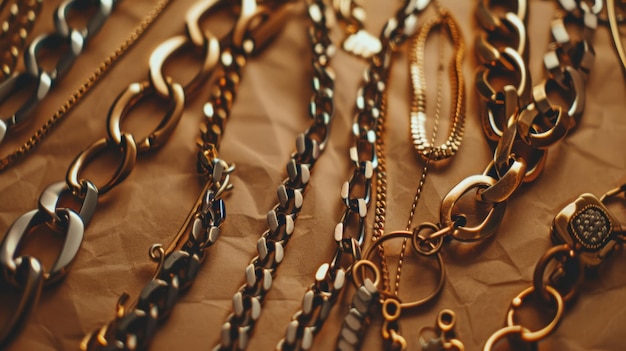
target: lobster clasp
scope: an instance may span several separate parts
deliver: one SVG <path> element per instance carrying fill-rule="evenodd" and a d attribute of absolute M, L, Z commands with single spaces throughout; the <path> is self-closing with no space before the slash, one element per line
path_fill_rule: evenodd
<path fill-rule="evenodd" d="M 605 205 L 607 200 L 626 192 L 626 184 L 610 191 L 599 199 L 591 194 L 584 194 L 568 205 L 555 217 L 552 227 L 552 236 L 555 241 L 566 243 L 580 253 L 580 257 L 586 266 L 590 267 L 597 266 L 605 260 L 619 242 L 623 241 L 624 233 L 618 220 Z"/>
<path fill-rule="evenodd" d="M 287 18 L 291 11 L 293 4 L 288 1 L 281 1 L 276 4 L 269 4 L 264 3 L 259 5 L 256 0 L 242 0 L 241 12 L 233 31 L 232 39 L 233 46 L 240 47 L 248 54 L 253 54 L 259 51 L 275 37 L 285 23 Z"/>

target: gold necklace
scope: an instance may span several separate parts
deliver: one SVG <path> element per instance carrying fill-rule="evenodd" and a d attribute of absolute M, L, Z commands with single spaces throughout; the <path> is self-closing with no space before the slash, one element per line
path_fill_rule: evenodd
<path fill-rule="evenodd" d="M 458 150 L 463 136 L 465 99 L 465 91 L 462 73 L 462 62 L 464 54 L 464 42 L 456 21 L 450 12 L 440 8 L 438 16 L 424 24 L 413 40 L 410 61 L 411 81 L 413 96 L 411 110 L 411 135 L 414 146 L 419 155 L 425 159 L 405 230 L 391 232 L 383 236 L 385 225 L 385 216 L 377 216 L 375 220 L 374 243 L 362 256 L 367 260 L 374 248 L 378 248 L 381 258 L 381 270 L 383 283 L 382 312 L 384 318 L 383 335 L 387 334 L 398 343 L 403 344 L 397 323 L 401 310 L 418 306 L 431 301 L 439 292 L 443 286 L 444 276 L 443 262 L 439 253 L 437 256 L 441 269 L 440 279 L 434 291 L 426 297 L 413 302 L 401 303 L 398 296 L 402 269 L 408 239 L 414 234 L 411 228 L 414 216 L 427 178 L 429 167 L 432 162 L 446 159 L 453 156 Z M 444 36 L 445 28 L 452 42 L 454 53 L 450 65 L 451 92 L 454 97 L 454 103 L 451 109 L 449 134 L 446 142 L 439 146 L 435 146 L 440 116 L 442 97 L 442 66 L 438 71 L 438 79 L 437 94 L 432 133 L 429 143 L 426 138 L 426 88 L 424 68 L 425 54 L 425 45 L 429 34 L 437 25 L 440 29 L 440 35 Z M 385 164 L 384 146 L 382 145 L 383 123 L 387 112 L 383 110 L 380 131 L 381 135 L 378 139 L 377 152 L 380 164 L 377 171 L 377 193 L 376 213 L 386 213 L 386 190 L 387 176 L 385 168 L 380 166 Z M 393 291 L 390 290 L 388 269 L 384 252 L 384 241 L 394 238 L 403 238 L 396 274 Z M 439 44 L 439 61 L 443 60 L 443 45 Z M 421 225 L 413 231 L 423 230 Z M 435 232 L 436 225 L 432 225 Z M 380 200 L 377 194 L 381 194 Z"/>
<path fill-rule="evenodd" d="M 352 267 L 353 280 L 358 290 L 353 299 L 352 308 L 346 316 L 338 342 L 338 348 L 357 348 L 360 339 L 357 335 L 364 332 L 370 307 L 378 300 L 382 306 L 382 314 L 384 321 L 382 331 L 383 338 L 388 341 L 391 349 L 406 349 L 408 343 L 400 334 L 398 322 L 402 310 L 422 305 L 432 300 L 442 288 L 444 280 L 443 261 L 438 253 L 437 258 L 440 269 L 439 282 L 433 292 L 427 296 L 415 301 L 402 303 L 398 297 L 404 254 L 408 240 L 414 234 L 410 231 L 415 211 L 422 193 L 430 163 L 453 156 L 457 151 L 463 136 L 465 97 L 464 84 L 461 69 L 464 52 L 464 42 L 455 20 L 449 12 L 438 7 L 438 16 L 424 24 L 417 35 L 413 35 L 413 43 L 409 63 L 413 96 L 411 108 L 411 135 L 412 141 L 419 156 L 425 160 L 405 231 L 393 231 L 385 235 L 387 177 L 386 170 L 386 158 L 384 145 L 385 121 L 387 112 L 386 91 L 382 95 L 381 111 L 376 132 L 376 152 L 378 164 L 376 171 L 376 204 L 373 237 L 373 243 L 362 255 L 362 260 L 356 262 Z M 434 123 L 430 141 L 426 136 L 426 86 L 424 69 L 425 53 L 425 45 L 428 37 L 434 27 L 439 27 L 441 36 L 445 36 L 446 28 L 455 50 L 450 65 L 451 88 L 454 99 L 450 119 L 449 137 L 445 143 L 439 146 L 434 145 L 437 134 L 442 100 L 443 65 L 439 68 Z M 389 270 L 387 266 L 384 243 L 396 239 L 403 239 L 393 291 L 390 287 Z M 450 337 L 454 323 L 444 325 L 440 320 L 438 322 L 441 338 L 448 344 L 462 347 L 460 341 Z M 374 251 L 378 251 L 380 258 L 380 270 L 371 260 Z M 370 268 L 374 273 L 375 277 L 373 282 L 365 276 L 363 268 Z M 443 61 L 444 52 L 442 43 L 439 47 L 439 62 Z M 381 292 L 376 286 L 381 279 L 383 287 Z M 452 312 L 446 310 L 446 316 L 455 316 Z M 416 231 L 423 229 L 421 225 Z"/>

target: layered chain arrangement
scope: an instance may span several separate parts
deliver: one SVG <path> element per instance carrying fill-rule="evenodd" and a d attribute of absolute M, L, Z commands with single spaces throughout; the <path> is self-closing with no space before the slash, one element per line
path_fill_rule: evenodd
<path fill-rule="evenodd" d="M 206 30 L 201 30 L 200 20 L 207 18 L 223 1 L 199 2 L 187 12 L 185 35 L 179 35 L 166 40 L 154 50 L 150 58 L 150 82 L 156 94 L 168 94 L 174 84 L 169 77 L 164 75 L 163 68 L 166 63 L 181 57 L 181 51 L 186 50 L 198 54 L 202 65 L 198 73 L 183 88 L 185 96 L 191 97 L 219 65 L 219 73 L 214 78 L 217 84 L 204 108 L 205 119 L 201 122 L 197 170 L 205 180 L 204 188 L 181 229 L 167 249 L 158 244 L 153 245 L 149 250 L 150 258 L 159 263 L 154 276 L 144 288 L 133 306 L 126 308 L 124 304 L 129 295 L 123 294 L 118 303 L 114 320 L 85 337 L 81 345 L 81 350 L 139 350 L 147 348 L 156 331 L 157 323 L 169 314 L 182 294 L 193 283 L 206 256 L 206 250 L 216 242 L 222 225 L 226 218 L 226 209 L 222 197 L 224 192 L 231 189 L 230 178 L 234 166 L 219 158 L 219 147 L 237 92 L 243 69 L 249 56 L 258 52 L 276 32 L 284 21 L 285 9 L 276 10 L 266 6 L 258 6 L 254 0 L 244 1 L 237 21 L 229 34 L 221 40 Z M 186 233 L 187 237 L 181 246 L 181 241 Z"/>
<path fill-rule="evenodd" d="M 361 251 L 366 233 L 366 217 L 372 197 L 372 178 L 379 163 L 376 147 L 379 120 L 384 110 L 384 98 L 393 57 L 401 44 L 417 30 L 417 14 L 427 6 L 430 1 L 406 1 L 393 17 L 388 20 L 381 33 L 380 38 L 382 45 L 381 51 L 373 56 L 364 76 L 364 80 L 357 94 L 356 109 L 352 130 L 355 138 L 355 145 L 350 150 L 350 158 L 354 165 L 354 170 L 349 180 L 342 185 L 341 196 L 345 210 L 335 229 L 334 236 L 337 248 L 331 261 L 320 266 L 315 275 L 315 282 L 309 288 L 303 297 L 301 310 L 294 314 L 283 339 L 279 343 L 276 349 L 287 350 L 306 350 L 311 348 L 315 334 L 320 330 L 344 287 L 346 279 L 346 268 L 341 258 L 345 255 L 353 262 L 361 260 Z M 365 285 L 359 289 L 353 300 L 357 310 L 355 328 L 357 332 L 364 321 L 361 317 L 376 298 L 376 288 L 371 281 L 366 281 Z M 343 344 L 355 345 L 359 340 L 350 340 Z M 339 343 L 338 348 L 344 347 Z"/>
<path fill-rule="evenodd" d="M 95 36 L 111 15 L 117 0 L 101 0 L 95 1 L 73 0 L 66 0 L 59 5 L 54 14 L 54 23 L 56 31 L 39 36 L 32 41 L 24 53 L 24 61 L 25 71 L 11 76 L 0 84 L 0 102 L 5 102 L 20 93 L 22 89 L 26 89 L 29 94 L 29 98 L 9 116 L 0 120 L 0 143 L 15 128 L 31 118 L 39 104 L 68 72 L 93 36 Z M 48 70 L 39 62 L 42 58 L 40 52 L 45 50 L 60 52 L 58 60 L 52 69 Z M 89 18 L 84 28 L 73 28 L 68 21 L 68 15 L 72 12 L 80 12 L 85 16 Z"/>
<path fill-rule="evenodd" d="M 598 25 L 607 23 L 622 67 L 626 67 L 619 26 L 625 22 L 623 0 L 556 0 L 555 18 L 549 23 L 551 39 L 542 61 L 547 77 L 534 86 L 530 71 L 529 0 L 477 0 L 474 14 L 478 30 L 474 45 L 476 57 L 475 84 L 480 122 L 476 124 L 494 151 L 482 173 L 463 178 L 435 200 L 426 190 L 427 175 L 447 168 L 466 134 L 465 112 L 467 101 L 463 72 L 465 45 L 457 17 L 468 15 L 441 7 L 440 0 L 398 0 L 389 7 L 400 6 L 385 23 L 378 37 L 369 33 L 364 0 L 278 0 L 187 0 L 191 5 L 184 16 L 184 32 L 157 41 L 149 56 L 147 78 L 128 85 L 109 107 L 105 124 L 106 136 L 91 143 L 72 160 L 64 180 L 49 185 L 40 193 L 37 208 L 19 216 L 0 239 L 0 316 L 0 349 L 8 348 L 21 333 L 45 346 L 59 348 L 68 336 L 60 334 L 38 315 L 29 323 L 44 289 L 64 281 L 82 246 L 86 228 L 104 201 L 109 209 L 116 207 L 110 192 L 127 179 L 140 157 L 157 163 L 151 155 L 168 144 L 185 111 L 205 87 L 211 86 L 199 128 L 193 134 L 198 146 L 195 165 L 203 188 L 169 245 L 153 244 L 147 252 L 155 270 L 134 300 L 104 279 L 94 285 L 118 299 L 113 316 L 79 322 L 94 331 L 69 335 L 81 350 L 143 350 L 158 346 L 159 324 L 175 314 L 178 303 L 206 303 L 204 291 L 200 301 L 184 300 L 194 281 L 205 278 L 212 287 L 222 283 L 201 271 L 205 261 L 223 249 L 217 238 L 234 225 L 234 231 L 246 225 L 226 221 L 227 195 L 233 187 L 235 165 L 222 158 L 221 144 L 237 98 L 246 100 L 241 85 L 244 69 L 279 34 L 288 18 L 299 9 L 307 16 L 307 27 L 312 93 L 307 106 L 308 128 L 297 135 L 274 206 L 267 212 L 267 226 L 256 242 L 256 254 L 245 268 L 244 281 L 229 301 L 210 300 L 212 310 L 193 306 L 193 314 L 176 316 L 175 328 L 186 332 L 200 314 L 211 324 L 226 316 L 222 326 L 193 337 L 205 348 L 215 341 L 214 351 L 251 349 L 253 335 L 280 350 L 312 350 L 318 343 L 344 351 L 382 348 L 386 350 L 464 351 L 466 342 L 480 343 L 484 351 L 495 350 L 508 343 L 513 349 L 533 349 L 555 331 L 587 281 L 624 247 L 626 231 L 613 207 L 626 206 L 626 183 L 598 198 L 586 192 L 555 215 L 550 231 L 553 244 L 539 259 L 517 269 L 533 268 L 531 285 L 511 300 L 504 326 L 478 338 L 478 327 L 465 328 L 470 308 L 459 318 L 448 306 L 440 307 L 434 323 L 405 333 L 411 317 L 429 312 L 448 284 L 454 286 L 457 296 L 468 291 L 453 278 L 447 278 L 445 263 L 461 250 L 465 266 L 476 256 L 478 248 L 499 231 L 506 231 L 505 214 L 508 200 L 520 194 L 525 183 L 534 183 L 547 167 L 556 167 L 557 159 L 548 162 L 548 151 L 579 126 L 585 107 L 585 91 L 596 56 L 592 43 Z M 140 4 L 115 0 L 59 0 L 53 16 L 54 30 L 27 41 L 48 5 L 41 0 L 0 0 L 0 108 L 15 110 L 0 119 L 0 144 L 35 116 L 41 103 L 66 75 L 92 39 L 113 15 L 113 8 Z M 330 145 L 331 127 L 347 90 L 338 88 L 331 60 L 335 54 L 333 29 L 345 31 L 340 46 L 347 55 L 332 62 L 347 65 L 364 58 L 368 62 L 357 91 L 355 111 L 348 128 L 353 142 L 346 151 L 350 174 L 340 190 L 341 217 L 334 227 L 334 254 L 318 268 L 294 315 L 262 324 L 267 301 L 290 300 L 297 289 L 270 295 L 303 208 L 313 169 Z M 0 162 L 0 173 L 39 144 L 174 1 L 159 0 L 123 43 L 103 61 L 34 135 Z M 395 130 L 406 131 L 403 143 L 414 148 L 422 173 L 402 166 L 404 183 L 417 183 L 406 227 L 386 232 L 391 207 L 387 203 L 401 199 L 387 189 L 406 191 L 387 170 L 395 167 Z M 408 61 L 409 117 L 397 128 L 389 105 L 399 102 L 390 93 L 393 62 Z M 163 111 L 155 129 L 140 139 L 123 127 L 148 104 L 151 111 Z M 49 291 L 42 301 L 46 306 L 84 281 L 75 274 L 58 291 Z M 438 135 L 444 101 L 450 101 L 447 137 Z M 368 345 L 369 325 L 378 315 L 380 344 Z M 185 68 L 185 83 L 178 82 L 166 72 L 192 62 L 199 68 Z M 426 42 L 438 30 L 438 54 L 427 53 Z M 92 296 L 85 296 L 91 305 L 88 312 L 72 310 L 80 318 L 99 309 Z M 429 74 L 437 75 L 437 88 L 426 87 Z M 434 72 L 427 71 L 426 60 L 439 59 Z M 48 341 L 30 333 L 30 326 L 41 329 Z M 170 16 L 162 26 L 176 25 L 181 18 Z M 432 210 L 437 220 L 415 219 Z M 420 26 L 417 19 L 430 13 L 436 14 Z M 532 323 L 526 318 L 529 311 L 542 318 Z M 412 44 L 403 58 L 402 45 L 411 39 Z M 446 62 L 450 91 L 444 92 Z M 279 331 L 284 333 L 271 340 L 268 329 Z M 299 258 L 311 261 L 318 260 L 307 252 Z M 437 98 L 434 104 L 427 109 L 427 96 Z M 154 175 L 160 185 L 169 174 Z M 313 218 L 320 229 L 327 218 Z M 245 145 L 245 138 L 234 134 L 233 139 Z M 44 244 L 51 239 L 62 242 L 56 246 Z M 29 173 L 11 172 L 26 180 Z M 215 264 L 231 264 L 228 260 L 215 260 Z"/>
<path fill-rule="evenodd" d="M 266 296 L 272 286 L 272 281 L 284 257 L 286 248 L 295 228 L 295 222 L 302 208 L 306 189 L 309 183 L 311 171 L 326 147 L 330 134 L 330 127 L 334 112 L 334 74 L 330 66 L 330 60 L 334 53 L 334 48 L 329 37 L 326 6 L 322 0 L 309 0 L 306 5 L 311 22 L 308 32 L 312 55 L 312 68 L 313 76 L 311 81 L 313 89 L 308 112 L 311 122 L 310 127 L 296 138 L 296 150 L 286 165 L 287 177 L 277 188 L 278 203 L 267 214 L 268 228 L 257 242 L 257 255 L 245 269 L 245 283 L 232 297 L 233 311 L 222 326 L 220 343 L 213 350 L 244 350 L 254 330 L 255 323 L 262 313 L 262 306 Z"/>

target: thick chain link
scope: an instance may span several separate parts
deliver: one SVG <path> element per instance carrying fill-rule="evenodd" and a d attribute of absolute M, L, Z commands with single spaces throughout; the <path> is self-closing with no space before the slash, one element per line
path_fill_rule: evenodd
<path fill-rule="evenodd" d="M 17 108 L 13 114 L 0 120 L 0 143 L 12 129 L 30 119 L 39 104 L 68 72 L 76 60 L 85 49 L 88 42 L 100 29 L 110 16 L 115 5 L 118 0 L 100 0 L 96 1 L 74 0 L 66 0 L 59 5 L 54 14 L 55 31 L 40 35 L 32 41 L 24 53 L 25 72 L 13 75 L 0 84 L 0 102 L 4 102 L 22 91 L 26 90 L 28 97 L 21 106 Z M 51 70 L 47 70 L 39 63 L 41 50 L 60 51 L 59 59 Z M 73 12 L 77 12 L 84 16 L 90 16 L 84 28 L 72 28 L 68 21 L 68 15 Z"/>
<path fill-rule="evenodd" d="M 89 223 L 97 205 L 98 196 L 103 194 L 94 184 L 87 180 L 75 180 L 76 187 L 72 188 L 65 182 L 54 183 L 45 189 L 40 196 L 38 209 L 29 212 L 19 217 L 8 230 L 0 246 L 0 270 L 5 281 L 17 287 L 22 292 L 19 305 L 0 332 L 0 345 L 7 343 L 18 334 L 19 329 L 27 322 L 28 318 L 38 301 L 42 287 L 62 279 L 68 271 L 82 241 L 85 226 Z M 65 239 L 64 244 L 52 268 L 46 271 L 38 258 L 19 254 L 20 248 L 31 232 L 39 229 L 58 234 Z M 79 6 L 66 1 L 57 10 L 57 16 L 62 19 L 72 6 Z M 66 208 L 68 198 L 80 209 Z M 101 24 L 87 24 L 93 34 Z M 150 15 L 150 23 L 161 11 Z M 84 30 L 79 33 L 85 38 L 90 34 Z M 164 8 L 162 3 L 159 8 Z M 64 28 L 60 24 L 58 28 Z"/>
<path fill-rule="evenodd" d="M 165 41 L 155 50 L 150 60 L 150 80 L 159 94 L 168 94 L 170 82 L 168 77 L 163 76 L 162 68 L 165 62 L 180 56 L 180 51 L 185 48 L 197 54 L 202 53 L 200 72 L 183 87 L 186 96 L 192 96 L 219 62 L 220 72 L 215 77 L 216 86 L 203 109 L 205 117 L 202 123 L 197 166 L 199 174 L 207 178 L 205 187 L 180 231 L 166 250 L 159 244 L 153 245 L 149 252 L 152 259 L 160 263 L 152 279 L 143 289 L 136 303 L 130 308 L 123 307 L 128 295 L 124 294 L 119 300 L 115 319 L 85 337 L 81 345 L 81 350 L 128 350 L 145 349 L 155 335 L 158 322 L 169 315 L 183 292 L 191 286 L 206 256 L 206 250 L 216 242 L 222 225 L 226 218 L 226 210 L 222 195 L 231 188 L 230 175 L 235 167 L 220 159 L 218 152 L 222 134 L 236 97 L 243 69 L 249 56 L 257 52 L 275 33 L 284 19 L 285 7 L 275 12 L 271 7 L 259 6 L 253 1 L 244 1 L 239 18 L 233 29 L 222 41 L 222 51 L 217 37 L 206 30 L 200 30 L 199 21 L 224 1 L 199 2 L 188 11 L 185 35 L 176 36 Z M 256 21 L 265 16 L 270 16 L 260 24 Z M 186 233 L 186 240 L 179 246 L 180 241 Z"/>
<path fill-rule="evenodd" d="M 262 305 L 266 295 L 272 286 L 272 281 L 283 259 L 286 247 L 294 230 L 296 220 L 302 207 L 304 196 L 310 177 L 310 172 L 326 147 L 330 132 L 330 126 L 334 112 L 334 73 L 329 65 L 335 48 L 330 41 L 324 2 L 320 0 L 308 1 L 308 13 L 312 23 L 308 32 L 313 54 L 313 76 L 312 81 L 313 91 L 309 107 L 309 116 L 312 122 L 307 130 L 296 137 L 296 151 L 286 165 L 287 177 L 277 189 L 278 203 L 267 215 L 268 228 L 257 242 L 257 256 L 253 258 L 245 270 L 246 283 L 233 295 L 233 311 L 222 326 L 220 343 L 213 350 L 244 350 L 254 330 L 255 323 L 262 313 Z"/>
<path fill-rule="evenodd" d="M 559 11 L 557 17 L 551 24 L 551 31 L 554 39 L 543 59 L 549 77 L 532 89 L 526 60 L 528 41 L 525 24 L 528 4 L 523 0 L 507 3 L 507 13 L 498 16 L 490 7 L 489 0 L 480 0 L 477 9 L 478 21 L 485 30 L 484 34 L 478 37 L 476 43 L 477 53 L 484 63 L 475 76 L 477 89 L 485 104 L 481 119 L 486 138 L 496 143 L 493 159 L 482 174 L 468 177 L 452 188 L 442 201 L 440 212 L 440 228 L 448 228 L 446 232 L 435 237 L 423 239 L 439 247 L 447 235 L 462 242 L 471 242 L 485 239 L 494 233 L 502 221 L 507 201 L 524 182 L 531 182 L 537 178 L 544 168 L 548 148 L 562 139 L 577 125 L 584 109 L 584 84 L 593 63 L 594 53 L 590 43 L 597 24 L 598 5 L 590 6 L 586 3 L 562 0 L 561 4 L 566 11 Z M 480 213 L 461 214 L 457 208 L 457 201 L 473 189 L 477 190 L 476 208 L 489 207 L 479 224 L 470 226 L 467 220 L 471 217 L 481 217 Z M 570 98 L 569 106 L 563 107 L 551 102 L 548 96 L 556 90 Z M 565 24 L 566 20 L 578 26 L 580 35 L 577 39 Z M 505 36 L 516 46 L 499 46 L 495 38 Z M 505 81 L 498 88 L 495 77 Z"/>
<path fill-rule="evenodd" d="M 22 53 L 26 45 L 27 39 L 38 18 L 42 8 L 43 0 L 19 0 L 9 5 L 9 17 L 3 21 L 0 30 L 0 70 L 0 82 L 6 80 L 13 72 L 17 64 L 19 57 Z M 5 2 L 0 4 L 0 13 L 8 3 Z"/>
<path fill-rule="evenodd" d="M 69 112 L 82 100 L 109 70 L 133 45 L 153 23 L 172 0 L 161 0 L 153 9 L 132 32 L 121 45 L 117 48 L 99 64 L 95 71 L 91 73 L 88 77 L 68 98 L 45 123 L 30 136 L 23 144 L 7 155 L 0 159 L 0 172 L 7 170 L 10 166 L 14 165 L 16 161 L 25 156 L 35 148 L 53 129 L 60 122 L 67 117 Z"/>
<path fill-rule="evenodd" d="M 311 348 L 315 334 L 321 329 L 345 284 L 346 269 L 342 265 L 342 255 L 347 254 L 353 262 L 361 258 L 361 246 L 365 238 L 366 216 L 372 197 L 372 177 L 378 166 L 376 151 L 377 127 L 382 110 L 385 90 L 393 55 L 404 41 L 417 30 L 417 13 L 427 6 L 430 1 L 406 1 L 393 17 L 388 20 L 381 33 L 380 38 L 382 49 L 372 57 L 370 66 L 366 69 L 363 82 L 357 93 L 356 110 L 352 130 L 355 137 L 355 145 L 350 150 L 350 158 L 355 167 L 352 176 L 342 185 L 341 196 L 345 208 L 340 220 L 335 229 L 334 236 L 337 245 L 337 249 L 331 261 L 320 266 L 315 276 L 315 281 L 304 294 L 301 310 L 295 313 L 287 328 L 285 336 L 278 344 L 277 349 L 288 350 L 306 350 Z"/>

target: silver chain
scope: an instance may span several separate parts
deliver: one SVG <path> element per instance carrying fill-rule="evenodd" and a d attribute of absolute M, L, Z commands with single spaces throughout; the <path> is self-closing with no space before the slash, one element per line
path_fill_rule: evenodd
<path fill-rule="evenodd" d="M 372 197 L 372 177 L 378 165 L 377 155 L 375 150 L 377 126 L 384 102 L 384 94 L 393 56 L 401 44 L 417 30 L 417 13 L 426 7 L 430 1 L 414 1 L 409 0 L 387 21 L 380 36 L 382 47 L 381 51 L 372 56 L 370 66 L 366 69 L 363 82 L 357 93 L 356 110 L 352 130 L 355 137 L 355 145 L 350 150 L 350 158 L 354 165 L 354 171 L 348 181 L 342 185 L 341 196 L 345 209 L 335 229 L 334 238 L 337 245 L 336 251 L 330 263 L 325 263 L 319 267 L 315 275 L 315 281 L 304 294 L 301 309 L 292 316 L 292 321 L 288 324 L 284 338 L 277 344 L 277 349 L 286 350 L 309 350 L 312 346 L 314 337 L 323 325 L 345 284 L 346 269 L 342 265 L 341 261 L 344 253 L 354 261 L 360 260 L 362 246 L 365 237 L 366 217 Z"/>
<path fill-rule="evenodd" d="M 30 119 L 38 106 L 65 75 L 69 72 L 76 60 L 85 49 L 88 42 L 100 29 L 111 15 L 114 7 L 119 0 L 101 0 L 95 1 L 73 0 L 66 0 L 59 5 L 54 13 L 54 18 L 55 31 L 40 35 L 31 42 L 24 52 L 24 59 L 25 71 L 14 74 L 0 84 L 0 103 L 3 103 L 30 85 L 28 99 L 9 116 L 0 119 L 0 144 L 12 129 Z M 62 50 L 62 54 L 54 68 L 48 71 L 39 64 L 39 52 L 43 49 L 54 51 Z M 92 12 L 93 7 L 98 8 L 91 15 L 84 28 L 74 28 L 69 25 L 67 17 L 73 11 L 81 13 L 86 16 Z"/>
<path fill-rule="evenodd" d="M 313 54 L 313 76 L 312 81 L 313 91 L 309 107 L 309 116 L 312 121 L 310 127 L 296 138 L 296 151 L 286 165 L 287 177 L 277 189 L 278 203 L 267 214 L 268 229 L 263 233 L 257 243 L 257 255 L 245 269 L 245 283 L 233 296 L 233 311 L 227 318 L 221 329 L 221 340 L 214 350 L 244 350 L 254 330 L 255 323 L 262 313 L 262 305 L 284 256 L 286 247 L 294 231 L 295 222 L 302 207 L 305 191 L 310 179 L 310 173 L 314 165 L 325 149 L 329 136 L 334 109 L 334 74 L 329 65 L 331 57 L 335 49 L 329 37 L 325 6 L 323 0 L 308 0 L 308 14 L 312 22 L 308 32 Z"/>

